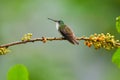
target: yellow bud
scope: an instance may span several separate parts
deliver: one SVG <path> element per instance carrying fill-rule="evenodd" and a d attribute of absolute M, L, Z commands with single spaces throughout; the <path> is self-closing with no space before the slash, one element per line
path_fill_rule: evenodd
<path fill-rule="evenodd" d="M 21 39 L 23 41 L 27 41 L 31 39 L 32 37 L 32 33 L 28 33 L 24 35 Z"/>
<path fill-rule="evenodd" d="M 0 55 L 6 54 L 6 53 L 10 52 L 10 50 L 4 47 L 5 48 L 0 48 Z"/>

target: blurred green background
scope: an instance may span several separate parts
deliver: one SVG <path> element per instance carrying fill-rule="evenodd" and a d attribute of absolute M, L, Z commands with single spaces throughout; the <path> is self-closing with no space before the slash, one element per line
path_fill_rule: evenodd
<path fill-rule="evenodd" d="M 117 31 L 115 27 L 115 18 L 120 15 L 120 0 L 0 0 L 0 42 L 1 44 L 8 43 L 14 41 L 20 40 L 23 35 L 29 32 L 32 33 L 34 38 L 45 36 L 48 37 L 59 37 L 61 36 L 58 32 L 55 27 L 55 23 L 46 19 L 49 17 L 55 19 L 61 19 L 68 25 L 72 28 L 76 35 L 77 36 L 84 36 L 82 35 L 88 36 L 95 33 L 106 33 L 108 32 L 116 36 L 116 38 L 120 39 L 118 35 Z M 45 44 L 41 42 L 29 43 L 30 44 L 21 45 L 10 47 L 11 51 L 11 53 L 4 55 L 0 56 L 0 80 L 6 80 L 7 73 L 11 66 L 15 65 L 16 64 L 24 64 L 28 69 L 30 76 L 30 80 L 120 80 L 120 69 L 117 68 L 111 61 L 112 56 L 115 50 L 107 51 L 103 49 L 97 50 L 93 48 L 89 48 L 84 45 L 82 40 L 81 42 L 80 40 L 80 45 L 79 46 L 75 46 L 66 41 L 52 41 Z"/>

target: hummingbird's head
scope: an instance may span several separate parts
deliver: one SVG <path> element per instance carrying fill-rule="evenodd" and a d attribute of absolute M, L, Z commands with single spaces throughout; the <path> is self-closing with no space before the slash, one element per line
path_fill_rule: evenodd
<path fill-rule="evenodd" d="M 48 19 L 53 21 L 56 22 L 56 27 L 57 29 L 61 26 L 59 25 L 64 25 L 64 22 L 61 20 L 56 20 L 49 18 Z"/>
<path fill-rule="evenodd" d="M 59 20 L 57 21 L 59 25 L 61 25 L 65 23 L 61 20 Z"/>

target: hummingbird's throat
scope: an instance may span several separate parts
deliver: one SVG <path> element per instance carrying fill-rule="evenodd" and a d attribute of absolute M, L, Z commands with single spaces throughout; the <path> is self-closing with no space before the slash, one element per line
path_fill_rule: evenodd
<path fill-rule="evenodd" d="M 56 27 L 58 31 L 59 25 L 56 21 Z"/>

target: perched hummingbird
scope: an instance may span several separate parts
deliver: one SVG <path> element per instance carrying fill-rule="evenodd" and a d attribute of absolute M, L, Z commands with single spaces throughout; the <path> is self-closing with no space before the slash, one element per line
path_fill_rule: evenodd
<path fill-rule="evenodd" d="M 54 20 L 50 18 L 47 19 L 54 21 L 55 23 L 56 21 L 56 27 L 57 29 L 65 39 L 67 39 L 70 43 L 79 45 L 79 42 L 77 41 L 75 36 L 72 30 L 66 25 L 64 23 L 62 20 Z"/>

